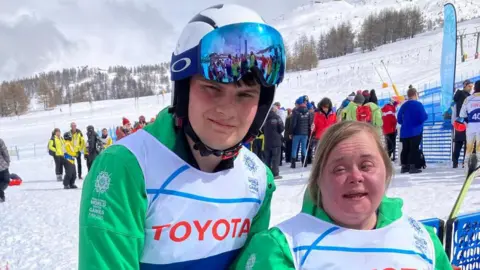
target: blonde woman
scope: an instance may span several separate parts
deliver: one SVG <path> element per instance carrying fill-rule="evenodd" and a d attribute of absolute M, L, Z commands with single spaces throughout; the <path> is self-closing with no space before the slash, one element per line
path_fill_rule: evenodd
<path fill-rule="evenodd" d="M 452 269 L 441 243 L 431 228 L 425 227 L 402 211 L 402 199 L 385 197 L 385 192 L 390 182 L 393 170 L 389 157 L 382 147 L 378 132 L 371 124 L 346 121 L 330 127 L 322 137 L 317 148 L 314 163 L 309 181 L 306 199 L 301 213 L 267 231 L 254 236 L 237 261 L 236 269 L 280 270 L 285 269 L 424 269 L 441 270 Z"/>

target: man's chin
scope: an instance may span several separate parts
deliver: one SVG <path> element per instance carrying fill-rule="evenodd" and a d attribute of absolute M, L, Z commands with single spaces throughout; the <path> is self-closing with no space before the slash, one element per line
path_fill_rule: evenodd
<path fill-rule="evenodd" d="M 224 150 L 229 149 L 238 145 L 238 141 L 236 142 L 234 142 L 230 140 L 226 140 L 220 137 L 219 136 L 218 140 L 212 141 L 214 140 L 207 141 L 203 141 L 207 146 L 213 149 L 218 150 Z"/>

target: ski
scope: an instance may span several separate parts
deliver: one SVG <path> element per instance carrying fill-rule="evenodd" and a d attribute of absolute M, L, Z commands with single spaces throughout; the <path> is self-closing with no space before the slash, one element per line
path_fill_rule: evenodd
<path fill-rule="evenodd" d="M 449 216 L 449 220 L 456 218 L 462 205 L 468 191 L 470 187 L 477 175 L 480 171 L 480 167 L 477 161 L 477 157 L 474 153 L 470 158 L 468 162 L 468 171 L 466 179 L 462 187 Z"/>

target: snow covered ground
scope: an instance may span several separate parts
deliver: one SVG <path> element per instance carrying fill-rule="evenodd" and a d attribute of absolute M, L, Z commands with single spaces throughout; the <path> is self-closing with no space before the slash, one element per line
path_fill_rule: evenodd
<path fill-rule="evenodd" d="M 4 270 L 8 261 L 9 270 L 32 269 L 76 269 L 78 257 L 78 219 L 81 190 L 63 190 L 61 183 L 55 181 L 53 173 L 54 169 L 53 161 L 49 157 L 12 162 L 11 172 L 19 173 L 24 179 L 24 183 L 20 186 L 12 187 L 7 190 L 7 202 L 0 205 L 0 269 Z M 445 167 L 431 166 L 421 174 L 412 176 L 407 174 L 399 175 L 399 168 L 396 169 L 396 175 L 388 191 L 388 195 L 403 198 L 405 204 L 404 209 L 406 213 L 418 219 L 433 217 L 445 218 L 451 209 L 464 179 L 462 169 L 453 170 Z M 297 213 L 301 208 L 302 199 L 309 173 L 308 169 L 291 169 L 284 165 L 280 173 L 285 177 L 277 182 L 277 190 L 273 196 L 271 225 L 275 225 Z M 468 213 L 480 210 L 480 181 L 472 185 L 460 213 Z M 84 181 L 77 181 L 81 188 Z"/>

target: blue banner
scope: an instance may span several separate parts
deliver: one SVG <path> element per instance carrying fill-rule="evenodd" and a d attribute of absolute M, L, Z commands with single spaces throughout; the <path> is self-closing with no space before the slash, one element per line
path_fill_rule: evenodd
<path fill-rule="evenodd" d="M 457 24 L 455 7 L 450 3 L 444 4 L 444 20 L 443 37 L 442 54 L 440 74 L 441 80 L 441 98 L 441 107 L 443 112 L 447 111 L 452 103 L 455 84 L 456 55 Z"/>

